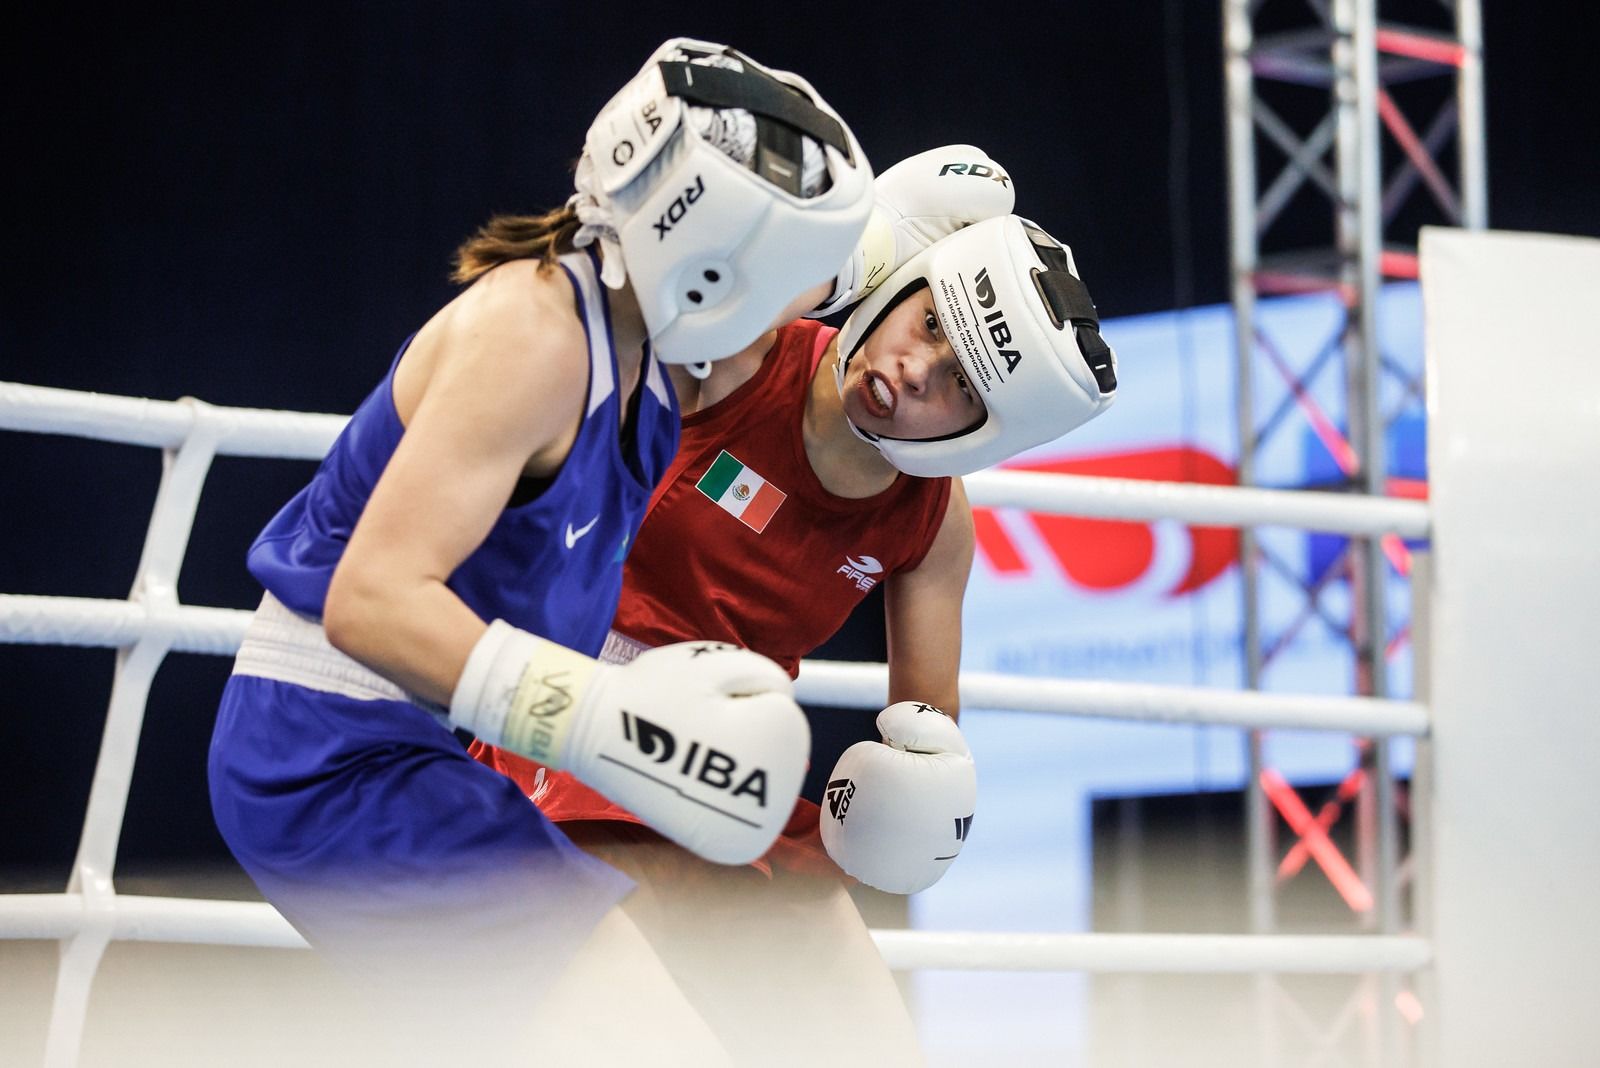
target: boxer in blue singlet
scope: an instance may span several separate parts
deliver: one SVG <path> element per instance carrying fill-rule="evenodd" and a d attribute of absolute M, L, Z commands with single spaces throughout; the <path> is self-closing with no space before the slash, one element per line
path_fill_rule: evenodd
<path fill-rule="evenodd" d="M 710 859 L 733 864 L 762 853 L 781 829 L 803 779 L 809 737 L 786 675 L 766 658 L 714 643 L 682 643 L 620 668 L 594 661 L 616 608 L 624 552 L 677 442 L 678 408 L 661 366 L 764 352 L 773 328 L 818 305 L 862 234 L 872 207 L 871 170 L 850 132 L 800 77 L 767 69 L 723 45 L 670 40 L 602 111 L 589 131 L 572 202 L 542 217 L 497 217 L 460 249 L 456 277 L 468 286 L 409 340 L 306 486 L 252 545 L 247 563 L 266 590 L 225 691 L 208 760 L 212 805 L 222 835 L 264 894 L 315 945 L 342 959 L 448 985 L 484 974 L 535 999 L 617 913 L 630 880 L 575 848 L 507 779 L 469 758 L 458 736 L 464 732 L 565 769 L 630 805 L 665 835 Z"/>
<path fill-rule="evenodd" d="M 560 960 L 632 884 L 575 848 L 531 807 L 509 779 L 480 773 L 435 709 L 321 643 L 317 628 L 302 621 L 321 619 L 331 580 L 370 495 L 405 432 L 394 398 L 394 378 L 410 341 L 382 381 L 359 407 L 311 482 L 280 511 L 251 546 L 247 566 L 267 592 L 222 702 L 210 761 L 215 815 L 238 859 L 266 894 L 314 942 L 385 939 L 391 947 L 409 928 L 388 929 L 387 894 L 401 917 L 440 894 L 456 898 L 473 925 L 498 932 L 536 918 L 551 958 Z M 547 480 L 522 477 L 482 543 L 450 573 L 445 586 L 479 617 L 503 620 L 588 655 L 598 654 L 621 584 L 620 560 L 655 482 L 676 448 L 678 412 L 659 362 L 647 357 L 631 400 L 621 395 L 609 305 L 592 250 L 560 257 L 587 338 L 588 394 L 578 431 L 557 473 Z M 353 916 L 317 903 L 348 885 L 368 900 Z M 364 786 L 377 772 L 404 788 L 374 790 Z M 542 905 L 536 914 L 514 904 L 531 891 Z M 367 748 L 375 739 L 384 751 L 375 760 Z M 482 952 L 467 940 L 463 952 Z"/>

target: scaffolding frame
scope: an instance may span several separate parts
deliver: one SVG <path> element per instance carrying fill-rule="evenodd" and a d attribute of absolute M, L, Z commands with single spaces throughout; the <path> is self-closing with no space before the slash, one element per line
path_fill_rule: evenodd
<path fill-rule="evenodd" d="M 1383 282 L 1417 277 L 1415 208 L 1422 194 L 1441 225 L 1483 229 L 1487 221 L 1481 22 L 1478 0 L 1435 0 L 1427 12 L 1445 25 L 1431 28 L 1380 20 L 1378 0 L 1291 0 L 1270 5 L 1264 0 L 1223 0 L 1231 275 L 1236 345 L 1239 485 L 1257 487 L 1261 452 L 1300 414 L 1332 456 L 1344 479 L 1338 489 L 1377 497 L 1390 493 L 1385 435 L 1411 402 L 1421 404 L 1422 387 L 1379 351 L 1376 310 Z M 1399 538 L 1357 538 L 1322 576 L 1301 576 L 1293 563 L 1266 551 L 1248 527 L 1240 537 L 1244 685 L 1261 690 L 1266 669 L 1304 623 L 1318 618 L 1352 648 L 1356 694 L 1388 696 L 1388 661 L 1407 636 L 1388 634 L 1387 570 L 1408 573 L 1411 556 Z M 1357 871 L 1373 897 L 1360 915 L 1363 926 L 1391 934 L 1404 928 L 1399 794 L 1389 739 L 1358 739 L 1359 764 L 1353 774 Z M 1247 837 L 1250 928 L 1260 934 L 1276 929 L 1277 814 L 1269 797 L 1262 731 L 1248 736 Z M 1344 311 L 1338 334 L 1299 362 L 1260 323 L 1257 300 L 1264 295 L 1335 292 Z M 1263 239 L 1276 224 L 1332 209 L 1332 236 L 1327 245 L 1263 251 Z M 1262 566 L 1296 589 L 1303 606 L 1280 635 L 1262 634 Z M 1415 1045 L 1402 1041 L 1394 1013 L 1384 1008 L 1366 1041 L 1367 1063 L 1410 1064 Z M 1455 84 L 1418 132 L 1396 90 L 1400 85 L 1445 77 Z M 1343 360 L 1344 430 L 1318 406 L 1309 386 L 1337 357 Z M 1263 1063 L 1280 1064 L 1271 1011 L 1284 997 L 1273 976 L 1258 978 Z M 1390 977 L 1373 996 L 1413 1021 L 1421 1006 Z M 1326 89 L 1326 110 L 1285 112 L 1274 94 Z M 1255 388 L 1258 368 L 1284 385 L 1264 419 Z M 1390 416 L 1382 412 L 1380 388 L 1385 374 L 1399 378 L 1403 402 Z M 1348 579 L 1349 610 L 1328 607 L 1322 596 L 1334 577 Z M 1342 806 L 1324 806 L 1311 833 L 1326 833 Z M 1267 155 L 1283 158 L 1271 181 L 1257 181 Z M 1257 33 L 1268 5 L 1276 26 Z M 1386 151 L 1400 160 L 1385 173 Z"/>

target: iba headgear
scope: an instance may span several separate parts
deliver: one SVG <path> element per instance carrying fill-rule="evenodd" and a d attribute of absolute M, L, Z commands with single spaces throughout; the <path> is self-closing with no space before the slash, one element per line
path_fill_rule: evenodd
<path fill-rule="evenodd" d="M 602 277 L 613 289 L 630 280 L 656 353 L 666 363 L 695 363 L 731 356 L 758 338 L 803 290 L 833 277 L 855 249 L 873 207 L 872 172 L 852 133 L 804 79 L 788 72 L 768 70 L 726 46 L 682 38 L 668 41 L 600 113 L 588 131 L 572 202 L 582 222 L 578 245 L 601 239 L 606 250 Z"/>
<path fill-rule="evenodd" d="M 978 425 L 940 439 L 908 440 L 875 435 L 852 426 L 857 435 L 870 442 L 901 472 L 926 477 L 969 474 L 1052 440 L 1090 420 L 1112 404 L 1116 388 L 1116 357 L 1099 335 L 1097 312 L 1076 270 L 1070 250 L 1028 220 L 1011 214 L 979 222 L 941 239 L 900 267 L 853 311 L 840 333 L 836 377 L 842 394 L 845 369 L 870 334 L 899 302 L 928 286 L 942 329 L 987 412 Z"/>

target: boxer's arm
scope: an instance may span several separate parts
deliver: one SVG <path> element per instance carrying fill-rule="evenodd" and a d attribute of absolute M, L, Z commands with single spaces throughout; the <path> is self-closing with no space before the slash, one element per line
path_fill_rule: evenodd
<path fill-rule="evenodd" d="M 587 347 L 582 327 L 572 314 L 570 286 L 562 273 L 529 270 L 496 271 L 462 294 L 421 331 L 402 361 L 402 372 L 426 368 L 425 382 L 407 379 L 408 395 L 400 398 L 402 374 L 397 373 L 397 398 L 408 427 L 363 511 L 331 583 L 324 609 L 324 626 L 334 646 L 425 699 L 447 704 L 464 664 L 487 626 L 444 584 L 447 578 L 484 540 L 529 461 L 553 470 L 565 456 L 581 417 L 588 377 Z"/>
<path fill-rule="evenodd" d="M 828 854 L 847 873 L 869 885 L 891 893 L 910 894 L 935 884 L 960 852 L 974 817 L 977 773 L 970 752 L 955 723 L 959 663 L 961 603 L 975 545 L 970 510 L 960 480 L 954 479 L 945 514 L 930 550 L 917 569 L 894 576 L 886 591 L 891 703 L 876 719 L 883 741 L 861 741 L 844 751 L 829 776 L 819 830 Z"/>
<path fill-rule="evenodd" d="M 949 501 L 934 542 L 918 568 L 892 576 L 885 586 L 885 608 L 889 671 L 889 702 L 916 701 L 935 705 L 956 718 L 959 709 L 958 678 L 961 637 L 961 607 L 974 553 L 974 532 L 971 511 L 960 479 L 952 479 Z"/>

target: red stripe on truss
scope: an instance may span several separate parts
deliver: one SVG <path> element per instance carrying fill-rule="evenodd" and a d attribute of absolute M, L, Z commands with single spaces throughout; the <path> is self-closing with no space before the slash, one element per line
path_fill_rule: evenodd
<path fill-rule="evenodd" d="M 1294 790 L 1275 770 L 1268 768 L 1261 771 L 1260 782 L 1263 790 L 1286 821 L 1305 843 L 1312 857 L 1323 870 L 1336 890 L 1351 909 L 1357 912 L 1370 912 L 1374 905 L 1373 897 L 1357 874 Z"/>
<path fill-rule="evenodd" d="M 1428 499 L 1428 482 L 1424 479 L 1420 479 L 1392 476 L 1386 482 L 1385 491 L 1387 496 L 1395 498 L 1422 500 Z"/>
<path fill-rule="evenodd" d="M 1342 289 L 1340 283 L 1332 279 L 1310 275 L 1282 271 L 1266 270 L 1255 271 L 1252 277 L 1255 288 L 1260 293 L 1268 295 L 1316 293 Z"/>
<path fill-rule="evenodd" d="M 1391 533 L 1382 536 L 1380 544 L 1384 554 L 1399 575 L 1409 577 L 1412 566 L 1412 554 L 1398 535 Z"/>
<path fill-rule="evenodd" d="M 1355 474 L 1359 466 L 1359 460 L 1353 446 L 1321 409 L 1300 379 L 1273 345 L 1269 344 L 1264 336 L 1258 336 L 1258 342 L 1290 390 L 1316 435 L 1344 474 L 1348 477 Z"/>
<path fill-rule="evenodd" d="M 1375 36 L 1375 43 L 1379 52 L 1419 59 L 1444 65 L 1459 67 L 1463 66 L 1467 55 L 1467 49 L 1459 43 L 1393 29 L 1378 29 Z"/>
<path fill-rule="evenodd" d="M 1410 626 L 1404 626 L 1390 639 L 1385 650 L 1385 658 L 1392 659 L 1400 653 L 1410 642 Z"/>
<path fill-rule="evenodd" d="M 1325 803 L 1316 815 L 1316 822 L 1324 832 L 1329 831 L 1337 821 L 1345 805 L 1357 797 L 1365 780 L 1365 772 L 1358 766 L 1340 784 L 1333 799 Z M 1309 846 L 1302 840 L 1295 843 L 1279 864 L 1277 875 L 1280 882 L 1286 881 L 1301 871 L 1310 856 Z"/>
<path fill-rule="evenodd" d="M 1258 342 L 1289 388 L 1315 434 L 1343 473 L 1348 477 L 1353 477 L 1359 469 L 1359 459 L 1353 446 L 1321 409 L 1304 385 L 1274 346 L 1270 344 L 1265 336 L 1258 335 Z M 1401 576 L 1409 576 L 1411 569 L 1411 553 L 1396 534 L 1383 535 L 1380 542 L 1384 555 Z"/>
<path fill-rule="evenodd" d="M 1453 217 L 1459 217 L 1459 208 L 1454 190 L 1412 128 L 1399 107 L 1388 92 L 1380 88 L 1377 94 L 1377 104 L 1380 116 L 1385 126 L 1401 147 L 1410 162 L 1443 208 Z M 1384 253 L 1382 259 L 1386 260 L 1390 255 L 1403 256 L 1403 253 Z"/>
<path fill-rule="evenodd" d="M 1386 250 L 1380 254 L 1380 273 L 1386 278 L 1418 279 L 1420 275 L 1419 257 L 1412 253 L 1394 250 Z"/>

